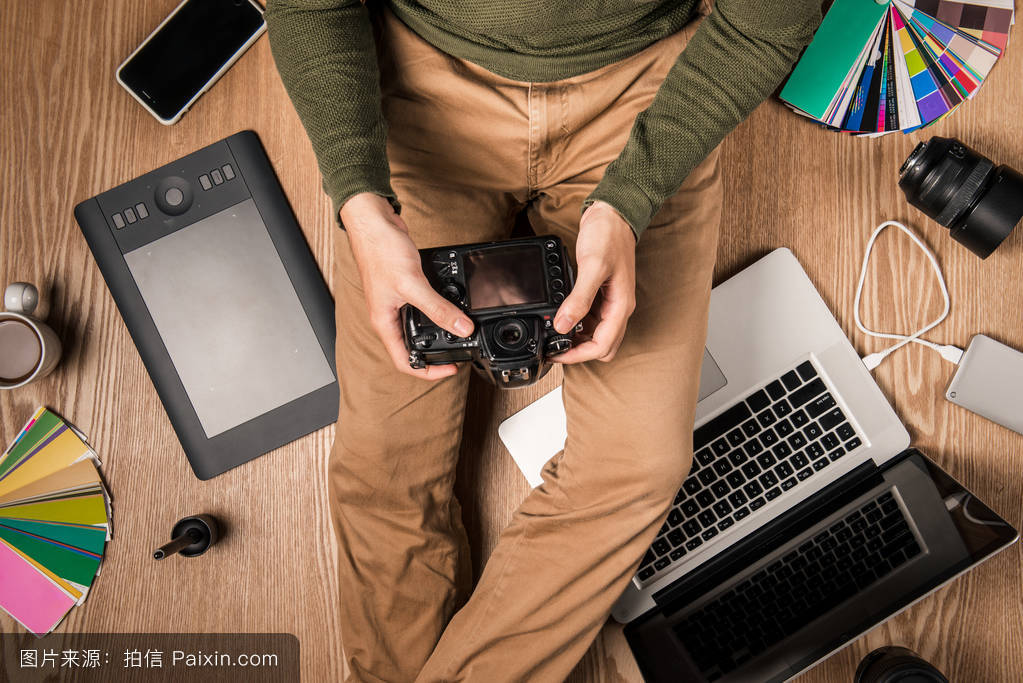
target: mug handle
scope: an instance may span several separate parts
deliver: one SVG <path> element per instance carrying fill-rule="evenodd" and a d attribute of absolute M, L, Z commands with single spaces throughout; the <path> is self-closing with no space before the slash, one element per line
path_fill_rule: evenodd
<path fill-rule="evenodd" d="M 5 310 L 9 312 L 25 315 L 30 315 L 34 311 L 38 304 L 39 297 L 37 288 L 30 283 L 16 282 L 9 285 L 5 290 L 3 299 Z"/>

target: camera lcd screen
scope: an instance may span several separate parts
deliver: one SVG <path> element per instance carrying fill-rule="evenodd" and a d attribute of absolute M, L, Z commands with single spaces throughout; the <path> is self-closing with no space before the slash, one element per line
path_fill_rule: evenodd
<path fill-rule="evenodd" d="M 542 304 L 546 302 L 545 279 L 542 248 L 537 245 L 516 245 L 512 246 L 492 248 L 468 252 L 464 258 L 464 266 L 470 304 L 473 311 L 509 306 Z"/>

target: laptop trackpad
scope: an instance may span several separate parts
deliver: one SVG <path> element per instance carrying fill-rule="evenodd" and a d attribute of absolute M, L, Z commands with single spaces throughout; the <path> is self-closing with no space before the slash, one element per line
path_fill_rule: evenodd
<path fill-rule="evenodd" d="M 727 384 L 727 380 L 721 370 L 717 363 L 707 348 L 705 348 L 701 370 L 698 401 L 701 401 L 721 389 Z"/>

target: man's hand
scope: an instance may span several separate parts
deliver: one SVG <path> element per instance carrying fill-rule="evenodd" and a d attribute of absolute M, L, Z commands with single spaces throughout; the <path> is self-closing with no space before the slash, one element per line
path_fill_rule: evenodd
<path fill-rule="evenodd" d="M 409 235 L 407 226 L 384 197 L 370 193 L 360 193 L 346 201 L 340 212 L 360 274 L 369 313 L 370 322 L 399 371 L 426 379 L 435 380 L 455 374 L 458 368 L 453 364 L 428 366 L 424 369 L 412 369 L 408 362 L 408 351 L 404 345 L 400 319 L 400 308 L 407 303 L 413 305 L 440 327 L 460 337 L 468 336 L 473 330 L 472 321 L 456 306 L 436 292 L 428 282 L 423 272 L 419 253 Z"/>
<path fill-rule="evenodd" d="M 624 337 L 627 321 L 635 308 L 635 236 L 629 224 L 608 204 L 598 200 L 585 210 L 581 218 L 576 248 L 578 271 L 574 288 L 562 304 L 555 318 L 554 327 L 560 333 L 566 333 L 587 316 L 596 324 L 588 333 L 588 337 L 568 351 L 553 358 L 556 362 L 570 364 L 595 359 L 607 362 L 614 357 Z M 602 298 L 594 309 L 594 302 L 599 290 Z"/>

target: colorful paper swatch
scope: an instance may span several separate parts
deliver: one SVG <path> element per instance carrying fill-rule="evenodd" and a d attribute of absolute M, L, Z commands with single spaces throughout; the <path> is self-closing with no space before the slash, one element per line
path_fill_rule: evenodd
<path fill-rule="evenodd" d="M 836 0 L 781 92 L 781 99 L 797 111 L 834 129 L 865 135 L 876 135 L 900 130 L 906 133 L 944 118 L 976 93 L 1007 45 L 1010 28 L 1014 24 L 1013 0 L 971 0 L 962 3 L 945 0 L 894 0 L 879 3 L 874 0 Z"/>
<path fill-rule="evenodd" d="M 0 587 L 0 606 L 26 628 L 36 634 L 48 633 L 57 624 L 76 603 L 77 599 L 54 582 L 26 559 L 4 543 L 0 543 L 0 565 L 4 579 Z"/>
<path fill-rule="evenodd" d="M 110 498 L 99 474 L 96 455 L 77 431 L 58 416 L 45 408 L 39 408 L 0 459 L 0 606 L 27 629 L 38 635 L 50 632 L 75 605 L 83 602 L 100 569 L 106 544 L 111 534 L 111 511 Z"/>

